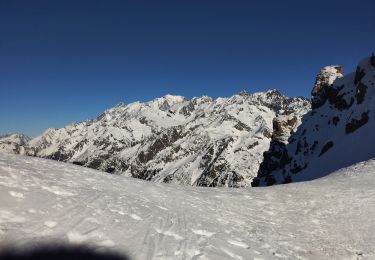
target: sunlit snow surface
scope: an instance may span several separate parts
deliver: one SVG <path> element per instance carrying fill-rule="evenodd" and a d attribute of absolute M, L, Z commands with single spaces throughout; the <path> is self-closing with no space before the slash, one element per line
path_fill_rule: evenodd
<path fill-rule="evenodd" d="M 0 154 L 0 243 L 20 244 L 59 240 L 74 243 L 90 243 L 96 246 L 125 252 L 135 259 L 333 259 L 375 259 L 375 159 L 339 171 L 322 179 L 310 182 L 250 189 L 203 188 L 157 184 L 120 176 L 111 175 L 86 168 L 37 158 Z"/>

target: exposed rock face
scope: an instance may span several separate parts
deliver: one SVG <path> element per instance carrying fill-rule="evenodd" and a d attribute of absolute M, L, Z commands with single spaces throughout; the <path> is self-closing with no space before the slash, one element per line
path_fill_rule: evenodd
<path fill-rule="evenodd" d="M 301 123 L 300 118 L 295 116 L 295 114 L 289 111 L 283 111 L 273 119 L 273 132 L 272 136 L 269 150 L 263 153 L 264 158 L 263 161 L 260 165 L 257 178 L 254 179 L 252 183 L 253 186 L 259 186 L 259 178 L 265 178 L 266 185 L 273 185 L 275 181 L 272 175 L 269 175 L 269 173 L 279 168 L 281 168 L 290 161 L 289 158 L 286 147 L 289 137 L 298 126 Z M 288 176 L 284 181 L 284 183 L 290 182 Z"/>
<path fill-rule="evenodd" d="M 238 187 L 249 186 L 253 177 L 257 174 L 259 165 L 263 158 L 263 152 L 268 150 L 271 139 L 273 119 L 277 114 L 283 114 L 289 121 L 286 125 L 292 124 L 310 109 L 310 102 L 303 98 L 288 98 L 274 90 L 251 94 L 242 92 L 229 98 L 219 98 L 215 100 L 205 96 L 187 100 L 183 97 L 168 95 L 146 103 L 120 104 L 106 111 L 96 119 L 70 125 L 60 129 L 50 129 L 41 135 L 29 141 L 24 147 L 28 155 L 54 159 L 102 170 L 116 174 L 120 174 L 157 182 L 163 182 L 202 186 L 219 186 Z M 277 135 L 281 138 L 283 130 Z"/>
<path fill-rule="evenodd" d="M 321 69 L 316 78 L 316 80 L 313 88 L 311 92 L 312 98 L 312 108 L 317 108 L 323 105 L 329 97 L 332 92 L 332 86 L 334 81 L 339 78 L 343 77 L 342 71 L 343 71 L 342 67 L 337 65 L 333 65 L 331 66 L 327 66 L 322 69 Z"/>
<path fill-rule="evenodd" d="M 359 119 L 353 118 L 352 117 L 351 121 L 346 124 L 345 129 L 345 133 L 347 134 L 355 132 L 356 130 L 366 124 L 369 120 L 369 115 L 368 117 L 369 111 L 362 113 L 360 118 Z"/>
<path fill-rule="evenodd" d="M 284 143 L 287 143 L 290 135 L 292 131 L 296 128 L 299 123 L 299 119 L 293 112 L 289 111 L 284 111 L 278 115 L 273 120 L 273 129 L 272 140 L 277 141 Z"/>
<path fill-rule="evenodd" d="M 260 167 L 257 178 L 253 180 L 253 186 L 268 185 L 314 179 L 346 166 L 375 157 L 375 77 L 375 67 L 373 63 L 373 56 L 361 61 L 355 72 L 342 77 L 342 67 L 334 66 L 326 67 L 319 73 L 312 92 L 312 110 L 302 118 L 302 122 L 297 131 L 290 136 L 288 142 L 271 142 L 270 150 L 264 153 L 264 160 Z"/>
<path fill-rule="evenodd" d="M 311 96 L 316 96 L 320 91 L 321 89 L 332 86 L 333 82 L 338 78 L 339 78 L 343 77 L 343 73 L 342 75 L 343 70 L 341 66 L 337 65 L 330 65 L 332 66 L 327 66 L 322 69 L 321 69 L 316 78 L 316 80 L 313 88 L 311 92 Z"/>

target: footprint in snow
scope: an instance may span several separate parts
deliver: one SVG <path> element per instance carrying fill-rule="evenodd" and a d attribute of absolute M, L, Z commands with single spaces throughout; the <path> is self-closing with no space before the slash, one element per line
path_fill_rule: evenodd
<path fill-rule="evenodd" d="M 136 220 L 140 221 L 143 220 L 141 217 L 135 214 L 132 214 L 129 216 L 135 220 Z"/>
<path fill-rule="evenodd" d="M 13 197 L 20 199 L 23 199 L 24 197 L 25 196 L 21 193 L 13 191 L 9 191 L 9 194 Z"/>
<path fill-rule="evenodd" d="M 49 228 L 54 228 L 57 224 L 57 222 L 53 221 L 46 221 L 45 220 L 44 225 Z"/>

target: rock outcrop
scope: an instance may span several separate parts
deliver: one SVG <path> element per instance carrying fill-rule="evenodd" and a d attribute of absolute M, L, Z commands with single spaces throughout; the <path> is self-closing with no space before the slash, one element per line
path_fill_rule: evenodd
<path fill-rule="evenodd" d="M 289 158 L 286 147 L 290 136 L 298 126 L 301 123 L 300 118 L 295 116 L 295 114 L 290 111 L 280 111 L 282 112 L 273 119 L 273 133 L 271 138 L 270 147 L 268 151 L 264 152 L 263 157 L 264 157 L 262 162 L 260 165 L 257 178 L 253 179 L 252 186 L 258 186 L 260 178 L 265 178 L 265 182 L 269 185 L 273 185 L 275 181 L 272 175 L 269 175 L 269 173 L 279 168 L 283 167 L 290 161 Z M 284 184 L 290 182 L 289 178 L 285 178 Z"/>
<path fill-rule="evenodd" d="M 313 109 L 318 108 L 323 105 L 331 94 L 333 89 L 332 90 L 333 83 L 336 79 L 341 78 L 343 77 L 343 73 L 342 75 L 343 70 L 341 66 L 335 65 L 330 65 L 332 66 L 327 66 L 322 69 L 321 69 L 316 78 L 316 80 L 313 88 L 311 92 L 312 100 L 312 107 Z"/>

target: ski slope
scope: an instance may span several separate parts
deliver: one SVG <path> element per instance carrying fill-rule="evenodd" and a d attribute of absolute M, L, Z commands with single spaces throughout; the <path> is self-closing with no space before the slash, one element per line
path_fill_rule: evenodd
<path fill-rule="evenodd" d="M 264 188 L 240 189 L 218 188 L 203 188 L 152 183 L 123 176 L 113 175 L 74 165 L 43 159 L 16 155 L 0 154 L 0 244 L 23 245 L 32 242 L 36 244 L 48 241 L 61 241 L 73 243 L 88 243 L 100 248 L 107 248 L 126 253 L 133 259 L 375 259 L 375 160 L 364 162 L 336 172 L 319 180 Z"/>

